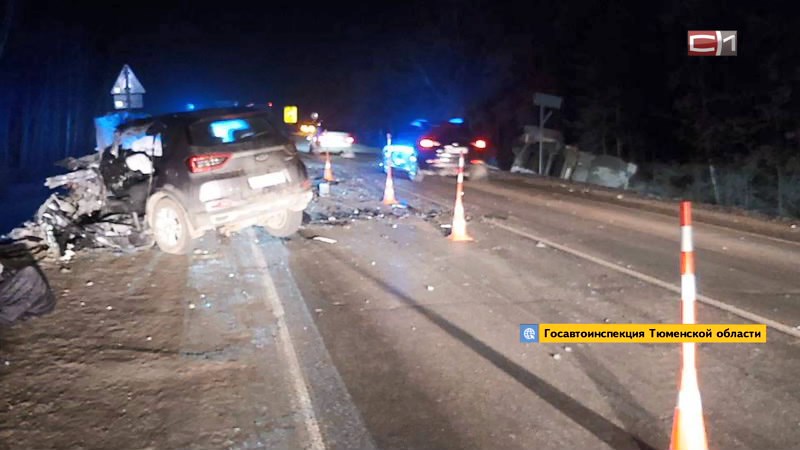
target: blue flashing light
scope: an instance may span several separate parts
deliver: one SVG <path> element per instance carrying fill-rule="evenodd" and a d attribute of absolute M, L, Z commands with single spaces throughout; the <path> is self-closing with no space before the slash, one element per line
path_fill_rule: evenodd
<path fill-rule="evenodd" d="M 186 106 L 186 108 L 188 111 L 192 111 L 196 109 L 195 104 L 191 103 L 187 103 Z"/>
<path fill-rule="evenodd" d="M 425 126 L 428 122 L 427 120 L 423 119 L 416 119 L 409 124 L 414 127 L 421 128 Z"/>
<path fill-rule="evenodd" d="M 411 155 L 415 154 L 415 150 L 413 146 L 407 145 L 402 145 L 395 144 L 391 145 L 384 146 L 384 152 L 387 154 L 391 154 L 398 153 L 404 155 Z"/>
<path fill-rule="evenodd" d="M 244 120 L 240 119 L 231 119 L 229 120 L 224 120 L 212 122 L 210 125 L 210 129 L 213 136 L 221 139 L 223 143 L 234 142 L 234 131 L 245 130 L 250 128 L 249 124 Z"/>
<path fill-rule="evenodd" d="M 412 172 L 416 170 L 416 163 L 417 159 L 416 155 L 416 151 L 414 147 L 409 145 L 388 145 L 384 147 L 384 166 L 390 165 L 395 168 L 408 172 Z"/>
<path fill-rule="evenodd" d="M 449 123 L 459 125 L 464 123 L 464 119 L 462 118 L 451 118 L 449 121 Z"/>

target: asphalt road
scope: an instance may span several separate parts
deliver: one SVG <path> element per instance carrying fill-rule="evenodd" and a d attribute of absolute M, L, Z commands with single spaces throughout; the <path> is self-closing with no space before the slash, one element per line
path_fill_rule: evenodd
<path fill-rule="evenodd" d="M 519 344 L 519 323 L 672 323 L 680 320 L 678 294 L 643 280 L 652 278 L 670 286 L 678 283 L 679 228 L 675 217 L 598 201 L 561 188 L 532 185 L 523 178 L 496 173 L 488 182 L 467 182 L 465 200 L 473 243 L 453 243 L 444 238 L 442 225 L 450 222 L 455 180 L 428 177 L 420 185 L 396 178 L 397 194 L 410 208 L 380 207 L 383 177 L 370 159 L 334 159 L 335 184 L 329 197 L 315 200 L 300 237 L 277 241 L 256 228 L 228 239 L 206 235 L 193 255 L 173 258 L 150 249 L 133 255 L 81 254 L 64 274 L 56 267 L 45 268 L 62 300 L 53 314 L 0 332 L 0 396 L 6 399 L 0 412 L 0 440 L 13 448 L 168 448 L 603 449 L 667 449 L 681 361 L 678 344 Z M 695 235 L 700 292 L 723 307 L 698 305 L 700 323 L 750 323 L 743 315 L 773 322 L 766 344 L 702 344 L 697 348 L 700 384 L 711 449 L 800 449 L 800 340 L 792 333 L 800 323 L 800 245 L 794 242 L 696 222 Z M 310 173 L 320 176 L 321 162 L 309 156 Z"/>

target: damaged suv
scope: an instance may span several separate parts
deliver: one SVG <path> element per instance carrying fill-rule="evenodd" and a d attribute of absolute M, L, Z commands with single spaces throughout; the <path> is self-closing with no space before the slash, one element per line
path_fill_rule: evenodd
<path fill-rule="evenodd" d="M 30 252 L 45 250 L 50 257 L 68 259 L 75 250 L 90 247 L 108 247 L 123 250 L 155 244 L 166 253 L 183 254 L 191 249 L 193 240 L 212 229 L 228 234 L 253 225 L 263 226 L 273 236 L 286 237 L 295 233 L 301 225 L 304 210 L 313 197 L 306 169 L 286 131 L 270 111 L 251 108 L 230 108 L 187 112 L 151 117 L 142 115 L 132 119 L 130 114 L 112 114 L 96 119 L 98 152 L 79 158 L 69 158 L 56 164 L 72 171 L 45 179 L 45 186 L 58 190 L 40 206 L 34 218 L 1 238 L 24 244 Z"/>
<path fill-rule="evenodd" d="M 211 229 L 227 233 L 259 224 L 275 237 L 286 237 L 296 232 L 301 224 L 303 211 L 312 199 L 311 185 L 304 165 L 297 155 L 296 149 L 280 125 L 268 110 L 234 109 L 194 111 L 131 121 L 119 127 L 114 144 L 104 152 L 100 165 L 100 171 L 118 208 L 144 215 L 157 245 L 166 253 L 183 254 L 190 250 L 192 241 Z"/>

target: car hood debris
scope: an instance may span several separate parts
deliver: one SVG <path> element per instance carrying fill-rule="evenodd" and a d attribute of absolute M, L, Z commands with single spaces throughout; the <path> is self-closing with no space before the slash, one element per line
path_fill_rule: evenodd
<path fill-rule="evenodd" d="M 80 158 L 71 158 L 58 162 L 57 165 L 70 169 L 68 173 L 47 178 L 44 185 L 56 191 L 39 207 L 33 218 L 0 238 L 0 244 L 11 245 L 24 245 L 34 258 L 56 260 L 64 257 L 67 250 L 71 256 L 76 251 L 89 248 L 109 248 L 126 251 L 131 251 L 140 247 L 153 245 L 152 238 L 144 231 L 138 211 L 131 210 L 125 200 L 126 188 L 152 173 L 144 159 L 148 157 L 143 153 L 136 153 L 126 158 L 111 158 L 101 162 L 101 153 L 96 153 Z"/>

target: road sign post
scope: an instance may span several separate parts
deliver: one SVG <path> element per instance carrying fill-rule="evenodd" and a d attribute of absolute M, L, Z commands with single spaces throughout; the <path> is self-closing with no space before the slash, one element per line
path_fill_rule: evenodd
<path fill-rule="evenodd" d="M 118 76 L 110 92 L 114 102 L 114 108 L 120 110 L 138 109 L 143 108 L 143 96 L 146 92 L 143 86 L 131 69 L 129 65 L 125 64 Z"/>
<path fill-rule="evenodd" d="M 533 101 L 535 105 L 539 106 L 539 158 L 538 171 L 539 175 L 544 175 L 544 166 L 543 149 L 544 125 L 551 116 L 553 111 L 548 111 L 547 115 L 545 115 L 545 108 L 560 109 L 564 98 L 556 96 L 536 92 Z"/>

